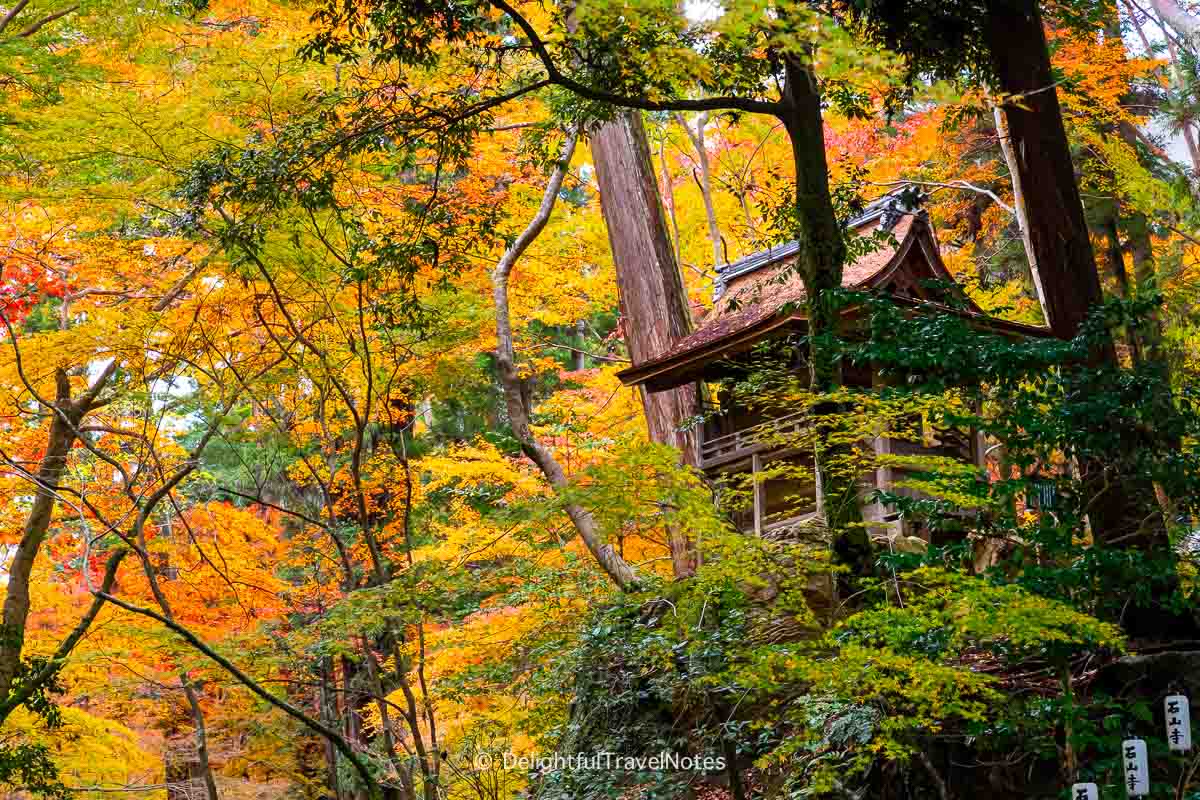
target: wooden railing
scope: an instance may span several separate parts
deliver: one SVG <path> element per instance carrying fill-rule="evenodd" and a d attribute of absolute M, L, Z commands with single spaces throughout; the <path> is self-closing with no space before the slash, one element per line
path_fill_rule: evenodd
<path fill-rule="evenodd" d="M 700 440 L 700 468 L 706 469 L 729 463 L 765 450 L 780 446 L 779 437 L 791 433 L 798 433 L 808 426 L 809 420 L 807 412 L 802 411 L 769 420 L 763 423 L 715 438 Z"/>

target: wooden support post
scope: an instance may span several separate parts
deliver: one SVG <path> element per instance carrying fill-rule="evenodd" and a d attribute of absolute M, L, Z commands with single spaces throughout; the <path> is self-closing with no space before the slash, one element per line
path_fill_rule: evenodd
<path fill-rule="evenodd" d="M 826 514 L 824 489 L 820 470 L 817 467 L 817 459 L 815 447 L 812 452 L 813 458 L 814 495 L 817 518 L 823 520 L 829 519 Z"/>
<path fill-rule="evenodd" d="M 987 470 L 987 445 L 984 432 L 978 428 L 972 428 L 971 433 L 973 462 L 978 469 Z"/>
<path fill-rule="evenodd" d="M 881 491 L 890 491 L 893 487 L 895 478 L 894 471 L 892 466 L 881 463 L 875 469 L 875 484 L 877 489 Z M 873 448 L 877 457 L 889 455 L 892 451 L 892 440 L 883 435 L 876 435 L 873 440 Z M 883 502 L 877 501 L 879 519 L 883 521 L 888 515 L 888 508 Z M 896 532 L 901 532 L 902 525 L 894 526 Z"/>
<path fill-rule="evenodd" d="M 892 491 L 895 478 L 894 468 L 884 463 L 877 463 L 875 471 L 875 489 L 882 491 Z M 878 462 L 884 461 L 881 457 L 889 455 L 893 452 L 893 440 L 886 436 L 882 423 L 877 429 L 872 442 L 873 449 Z M 878 364 L 872 364 L 872 388 L 876 391 L 886 389 L 890 383 L 882 374 Z M 888 523 L 888 533 L 891 538 L 905 533 L 903 522 Z M 877 519 L 882 522 L 889 516 L 889 508 L 881 501 L 876 501 Z"/>
<path fill-rule="evenodd" d="M 754 530 L 755 536 L 761 536 L 762 532 L 763 514 L 763 502 L 762 489 L 760 480 L 761 458 L 759 454 L 755 453 L 751 457 L 753 496 Z"/>
<path fill-rule="evenodd" d="M 971 460 L 978 469 L 986 471 L 987 467 L 987 444 L 985 435 L 982 429 L 972 426 L 969 433 L 971 444 Z M 972 401 L 969 406 L 972 413 L 981 414 L 981 401 Z"/>

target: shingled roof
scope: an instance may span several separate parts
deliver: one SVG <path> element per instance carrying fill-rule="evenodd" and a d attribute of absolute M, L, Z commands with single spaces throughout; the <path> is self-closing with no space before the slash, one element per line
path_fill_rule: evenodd
<path fill-rule="evenodd" d="M 848 221 L 847 228 L 863 234 L 875 228 L 893 230 L 903 215 L 917 212 L 918 208 L 911 205 L 906 194 L 902 190 L 887 194 L 867 205 L 862 212 Z M 714 300 L 720 298 L 732 281 L 766 267 L 775 265 L 795 255 L 799 249 L 799 242 L 792 240 L 746 256 L 739 260 L 718 267 Z"/>
<path fill-rule="evenodd" d="M 705 366 L 728 355 L 744 350 L 780 327 L 803 322 L 805 290 L 798 273 L 789 268 L 799 248 L 794 241 L 752 254 L 718 269 L 713 306 L 698 321 L 695 330 L 659 356 L 618 373 L 626 385 L 644 384 L 650 392 L 665 389 L 697 379 Z M 934 232 L 925 213 L 905 206 L 901 195 L 891 194 L 868 206 L 864 212 L 847 225 L 858 235 L 869 235 L 882 228 L 891 232 L 894 243 L 869 252 L 844 268 L 842 286 L 853 289 L 882 289 L 907 302 L 926 303 L 948 310 L 942 293 L 924 287 L 933 282 L 954 282 L 941 260 Z M 1046 335 L 1045 329 L 990 318 L 962 294 L 957 299 L 966 305 L 957 312 L 987 321 L 988 325 L 1024 335 Z"/>

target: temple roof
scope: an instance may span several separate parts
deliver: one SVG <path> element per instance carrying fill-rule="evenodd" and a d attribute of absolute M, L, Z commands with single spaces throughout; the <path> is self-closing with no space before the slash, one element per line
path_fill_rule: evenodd
<path fill-rule="evenodd" d="M 699 378 L 706 365 L 746 349 L 779 328 L 804 321 L 805 288 L 796 270 L 789 269 L 799 248 L 797 242 L 788 242 L 750 255 L 718 268 L 713 307 L 698 320 L 695 330 L 659 356 L 619 372 L 619 376 L 626 385 L 645 384 L 649 391 L 668 389 Z M 1021 335 L 1047 336 L 1048 330 L 989 317 L 960 291 L 954 292 L 956 303 L 947 303 L 947 288 L 955 281 L 942 262 L 933 229 L 925 213 L 904 206 L 903 195 L 889 194 L 872 204 L 847 225 L 862 237 L 883 229 L 892 233 L 892 242 L 859 257 L 845 267 L 841 284 L 848 289 L 881 289 L 910 304 L 926 306 L 978 319 L 989 327 Z"/>
<path fill-rule="evenodd" d="M 919 210 L 911 205 L 902 191 L 884 195 L 866 206 L 862 212 L 849 220 L 846 227 L 860 233 L 866 233 L 875 228 L 893 230 L 905 214 L 915 213 Z M 719 266 L 717 270 L 716 289 L 714 300 L 720 297 L 732 281 L 766 267 L 774 265 L 798 253 L 799 243 L 794 240 L 750 254 L 737 261 Z"/>

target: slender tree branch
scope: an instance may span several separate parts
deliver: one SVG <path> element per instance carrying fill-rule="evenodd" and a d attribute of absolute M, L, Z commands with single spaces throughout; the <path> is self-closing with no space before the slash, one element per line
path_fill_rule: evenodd
<path fill-rule="evenodd" d="M 568 133 L 559 161 L 550 177 L 538 210 L 532 219 L 498 261 L 492 275 L 497 341 L 497 364 L 513 431 L 524 452 L 534 463 L 557 491 L 567 487 L 569 481 L 563 468 L 548 448 L 538 442 L 530 427 L 529 401 L 515 363 L 514 338 L 509 308 L 508 285 L 512 271 L 521 256 L 544 229 L 552 213 L 579 134 L 576 128 Z M 619 588 L 627 592 L 640 586 L 637 573 L 610 544 L 604 541 L 590 511 L 580 505 L 568 503 L 565 509 L 581 539 L 605 572 Z"/>
<path fill-rule="evenodd" d="M 663 101 L 653 101 L 642 98 L 617 95 L 590 87 L 567 76 L 557 66 L 544 41 L 526 18 L 505 0 L 488 0 L 491 5 L 510 17 L 528 39 L 535 55 L 546 69 L 548 81 L 587 99 L 622 107 L 652 111 L 705 111 L 738 110 L 750 113 L 777 115 L 785 108 L 785 103 L 730 96 L 704 98 L 692 100 L 682 99 Z"/>
<path fill-rule="evenodd" d="M 329 525 L 307 515 L 264 500 L 257 496 L 246 494 L 225 486 L 216 486 L 218 491 L 244 499 L 256 504 L 296 518 L 325 530 L 329 530 Z"/>
<path fill-rule="evenodd" d="M 3 33 L 12 22 L 28 4 L 31 0 L 19 0 L 0 21 L 0 33 Z"/>
<path fill-rule="evenodd" d="M 155 620 L 179 636 L 190 645 L 221 667 L 254 694 L 331 742 L 353 765 L 366 785 L 371 788 L 372 795 L 377 795 L 375 781 L 366 765 L 345 739 L 338 733 L 291 704 L 269 692 L 229 660 L 204 642 L 188 629 L 152 610 L 122 600 L 101 589 L 95 589 L 92 593 L 129 612 Z"/>
<path fill-rule="evenodd" d="M 79 5 L 74 5 L 57 12 L 53 13 L 30 25 L 18 34 L 21 38 L 26 38 L 32 35 L 48 24 L 78 10 Z"/>

